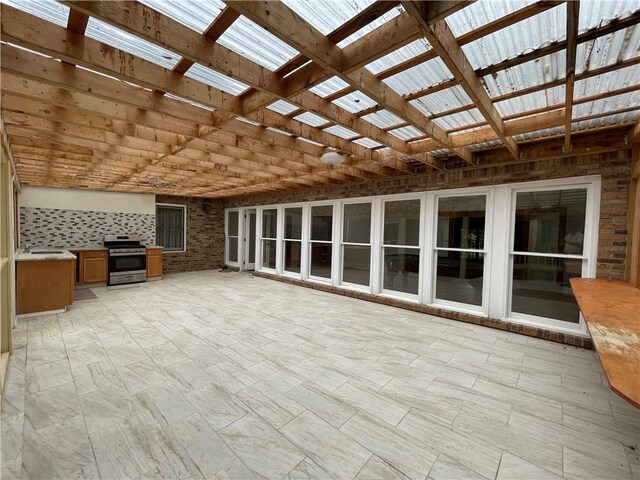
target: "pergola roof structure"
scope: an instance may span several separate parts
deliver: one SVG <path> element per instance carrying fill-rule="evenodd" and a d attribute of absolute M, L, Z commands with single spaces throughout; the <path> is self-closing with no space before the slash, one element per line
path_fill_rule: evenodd
<path fill-rule="evenodd" d="M 448 1 L 292 0 L 263 2 L 204 0 L 84 1 L 1 0 L 1 54 L 2 126 L 18 176 L 23 184 L 214 197 L 225 197 L 324 186 L 440 170 L 475 168 L 491 163 L 511 163 L 627 147 L 640 133 L 640 1 Z M 348 159 L 341 165 L 324 165 L 319 158 L 332 149 L 344 153 Z"/>

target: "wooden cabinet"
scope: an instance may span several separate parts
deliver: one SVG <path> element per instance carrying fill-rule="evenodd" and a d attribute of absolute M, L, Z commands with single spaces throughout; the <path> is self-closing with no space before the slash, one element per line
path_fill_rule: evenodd
<path fill-rule="evenodd" d="M 80 272 L 81 283 L 106 283 L 108 276 L 108 251 L 80 251 L 80 259 L 81 263 Z"/>
<path fill-rule="evenodd" d="M 147 248 L 147 277 L 150 278 L 157 277 L 161 277 L 163 272 L 163 250 L 160 248 Z"/>
<path fill-rule="evenodd" d="M 63 309 L 73 303 L 74 291 L 75 260 L 65 260 L 16 261 L 16 314 L 26 314 Z"/>

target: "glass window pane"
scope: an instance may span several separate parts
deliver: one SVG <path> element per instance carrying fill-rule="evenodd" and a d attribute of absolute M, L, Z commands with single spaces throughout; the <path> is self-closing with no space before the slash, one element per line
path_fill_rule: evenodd
<path fill-rule="evenodd" d="M 249 247 L 248 258 L 249 256 L 248 263 L 255 263 L 256 235 L 256 213 L 252 211 L 249 215 L 249 226 L 248 239 Z"/>
<path fill-rule="evenodd" d="M 447 248 L 484 249 L 486 194 L 485 195 L 471 196 L 440 198 L 438 204 L 437 246 Z"/>
<path fill-rule="evenodd" d="M 229 253 L 228 258 L 230 262 L 237 262 L 238 260 L 238 238 L 236 237 L 229 237 L 228 241 L 229 249 Z"/>
<path fill-rule="evenodd" d="M 384 223 L 384 245 L 405 245 L 418 246 L 419 242 L 420 212 L 420 200 L 415 200 L 397 201 L 385 202 Z"/>
<path fill-rule="evenodd" d="M 471 252 L 445 251 L 437 251 L 437 260 L 436 299 L 438 299 L 480 306 L 482 305 L 484 258 L 483 253 Z"/>
<path fill-rule="evenodd" d="M 266 268 L 275 269 L 276 265 L 276 240 L 262 240 L 262 267 Z"/>
<path fill-rule="evenodd" d="M 332 241 L 332 226 L 333 206 L 327 205 L 329 206 L 317 206 L 311 207 L 311 240 L 328 241 Z"/>
<path fill-rule="evenodd" d="M 326 278 L 331 279 L 332 250 L 332 244 L 315 243 L 311 243 L 311 251 L 310 274 L 311 276 Z"/>
<path fill-rule="evenodd" d="M 184 220 L 185 212 L 184 208 L 178 207 L 157 205 L 156 210 L 156 242 L 159 246 L 163 246 L 166 251 L 184 251 L 185 222 Z"/>
<path fill-rule="evenodd" d="M 277 209 L 269 209 L 267 210 L 263 210 L 262 231 L 262 238 L 276 238 L 277 234 Z"/>
<path fill-rule="evenodd" d="M 557 253 L 583 255 L 583 249 L 587 189 L 531 192 L 522 192 L 517 194 L 514 243 L 514 252 Z"/>
<path fill-rule="evenodd" d="M 235 211 L 228 213 L 228 235 L 231 236 L 238 236 L 238 216 L 239 212 Z"/>
<path fill-rule="evenodd" d="M 289 272 L 300 273 L 301 263 L 301 241 L 284 241 L 284 262 L 285 260 L 284 270 Z"/>
<path fill-rule="evenodd" d="M 284 212 L 285 214 L 285 233 L 284 238 L 291 239 L 302 239 L 302 210 L 301 206 L 296 208 L 285 208 Z"/>
<path fill-rule="evenodd" d="M 569 283 L 569 279 L 575 277 L 581 277 L 582 260 L 515 255 L 513 269 L 512 300 L 511 311 L 574 323 L 579 323 L 579 309 Z"/>
<path fill-rule="evenodd" d="M 368 286 L 370 277 L 370 246 L 362 246 L 344 245 L 343 270 L 343 276 L 342 281 L 345 283 L 350 283 Z"/>
<path fill-rule="evenodd" d="M 368 244 L 370 241 L 371 215 L 371 203 L 362 203 L 360 204 L 350 204 L 344 205 L 343 238 L 343 242 L 356 243 L 363 243 Z"/>
<path fill-rule="evenodd" d="M 420 250 L 403 248 L 384 247 L 384 270 L 383 289 L 418 295 Z"/>

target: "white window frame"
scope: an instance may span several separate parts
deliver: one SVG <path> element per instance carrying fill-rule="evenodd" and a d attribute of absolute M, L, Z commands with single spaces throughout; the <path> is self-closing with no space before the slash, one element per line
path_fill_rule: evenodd
<path fill-rule="evenodd" d="M 339 281 L 338 285 L 346 289 L 368 293 L 372 293 L 377 292 L 373 280 L 375 271 L 375 277 L 377 277 L 377 269 L 374 270 L 373 254 L 375 246 L 374 239 L 377 235 L 375 233 L 375 225 L 380 223 L 374 221 L 378 215 L 379 210 L 380 198 L 376 197 L 364 197 L 368 199 L 364 200 L 362 198 L 345 200 L 340 202 L 339 213 L 339 220 L 340 222 L 338 235 L 334 231 L 334 236 L 339 242 L 338 252 L 339 254 L 339 270 L 338 277 Z M 370 204 L 370 220 L 369 243 L 363 243 L 345 242 L 343 229 L 344 225 L 344 210 L 346 205 L 366 204 Z M 369 247 L 369 285 L 362 285 L 343 281 L 344 257 L 344 246 L 360 246 Z"/>
<path fill-rule="evenodd" d="M 228 265 L 240 268 L 241 265 L 244 265 L 243 259 L 244 251 L 243 253 L 244 242 L 240 240 L 244 238 L 243 232 L 244 226 L 243 218 L 244 220 L 244 211 L 240 208 L 233 208 L 225 210 L 225 265 Z M 232 212 L 237 212 L 238 216 L 238 226 L 237 230 L 238 234 L 238 244 L 237 261 L 231 261 L 229 258 L 229 239 L 231 236 L 229 235 L 230 229 L 229 217 Z"/>
<path fill-rule="evenodd" d="M 157 221 L 157 207 L 167 207 L 178 208 L 182 209 L 183 215 L 183 250 L 167 250 L 163 245 L 164 251 L 163 249 L 164 254 L 173 254 L 186 253 L 187 249 L 187 227 L 188 229 L 187 220 L 188 222 L 186 205 L 163 203 L 156 203 L 156 223 Z M 155 240 L 157 245 L 162 246 L 158 244 L 157 231 Z"/>
<path fill-rule="evenodd" d="M 310 202 L 307 206 L 306 217 L 302 216 L 307 232 L 306 241 L 303 247 L 303 254 L 306 261 L 306 266 L 303 278 L 315 282 L 326 284 L 333 284 L 336 277 L 335 262 L 335 252 L 336 248 L 335 244 L 336 234 L 336 201 L 323 201 L 319 202 Z M 321 207 L 323 206 L 332 207 L 332 234 L 330 241 L 311 240 L 312 218 L 312 211 L 313 207 Z M 311 246 L 312 243 L 325 244 L 331 245 L 332 249 L 331 270 L 331 274 L 329 278 L 314 276 L 311 273 L 311 255 L 312 251 Z"/>
<path fill-rule="evenodd" d="M 301 279 L 303 275 L 304 244 L 303 243 L 305 219 L 305 209 L 302 204 L 296 205 L 290 205 L 282 206 L 282 214 L 280 220 L 282 223 L 282 238 L 278 241 L 281 243 L 282 255 L 282 264 L 279 269 L 282 273 L 282 275 L 294 278 Z M 302 224 L 301 239 L 291 239 L 286 237 L 286 220 L 285 211 L 288 209 L 294 209 L 299 207 L 302 211 Z M 301 257 L 300 260 L 300 273 L 288 271 L 285 267 L 285 241 L 300 242 Z"/>
<path fill-rule="evenodd" d="M 258 240 L 257 246 L 258 252 L 256 256 L 256 269 L 262 271 L 275 274 L 282 274 L 281 267 L 280 268 L 281 262 L 282 250 L 281 246 L 282 228 L 282 224 L 280 220 L 282 216 L 282 206 L 266 206 L 257 209 L 256 227 L 261 227 L 257 230 Z M 263 237 L 263 231 L 262 227 L 263 223 L 263 215 L 265 210 L 276 210 L 276 237 Z M 271 268 L 263 266 L 263 240 L 271 240 L 276 242 L 276 251 L 275 268 Z"/>

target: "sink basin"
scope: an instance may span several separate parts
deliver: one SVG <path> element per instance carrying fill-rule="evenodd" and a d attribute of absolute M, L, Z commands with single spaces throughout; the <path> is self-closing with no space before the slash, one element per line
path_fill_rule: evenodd
<path fill-rule="evenodd" d="M 41 250 L 37 251 L 33 251 L 29 253 L 36 254 L 60 254 L 65 253 L 61 250 Z"/>

